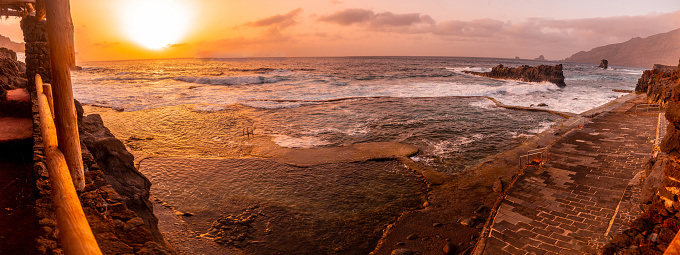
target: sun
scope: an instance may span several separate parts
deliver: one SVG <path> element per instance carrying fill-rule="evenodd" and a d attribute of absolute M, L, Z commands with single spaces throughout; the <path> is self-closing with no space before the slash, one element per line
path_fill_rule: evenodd
<path fill-rule="evenodd" d="M 126 0 L 121 2 L 121 8 L 120 10 L 123 32 L 133 41 L 144 47 L 157 50 L 178 42 L 188 31 L 191 25 L 192 20 L 191 5 L 185 1 L 179 0 Z"/>

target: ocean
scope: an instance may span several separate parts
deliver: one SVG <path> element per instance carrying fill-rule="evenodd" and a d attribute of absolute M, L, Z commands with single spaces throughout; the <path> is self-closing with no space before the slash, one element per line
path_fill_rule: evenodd
<path fill-rule="evenodd" d="M 501 108 L 485 97 L 491 97 L 507 105 L 522 106 L 548 105 L 541 108 L 577 114 L 625 95 L 612 90 L 633 90 L 643 69 L 614 66 L 606 71 L 590 64 L 563 63 L 567 87 L 559 87 L 551 83 L 532 83 L 492 79 L 464 74 L 465 70 L 486 71 L 499 64 L 510 66 L 547 64 L 554 65 L 558 63 L 527 60 L 441 57 L 345 57 L 338 58 L 175 59 L 80 63 L 84 70 L 72 72 L 75 98 L 87 106 L 86 113 L 100 113 L 107 127 L 134 152 L 141 170 L 153 182 L 152 193 L 181 211 L 186 211 L 198 216 L 190 220 L 197 232 L 206 233 L 214 221 L 221 217 L 259 210 L 264 225 L 251 231 L 277 230 L 302 241 L 288 246 L 305 254 L 365 254 L 372 249 L 386 225 L 404 212 L 420 208 L 426 193 L 425 185 L 410 171 L 396 161 L 353 162 L 307 167 L 292 166 L 253 156 L 250 151 L 261 144 L 286 148 L 323 148 L 375 142 L 396 142 L 416 146 L 420 149 L 411 159 L 439 172 L 454 174 L 471 169 L 488 158 L 518 145 L 528 137 L 545 130 L 564 119 L 558 115 Z M 273 248 L 268 243 L 239 241 L 223 243 L 258 255 Z M 251 239 L 265 238 L 269 243 L 286 242 L 252 232 Z M 250 129 L 257 138 L 242 135 Z M 278 245 L 280 253 L 294 254 Z"/>

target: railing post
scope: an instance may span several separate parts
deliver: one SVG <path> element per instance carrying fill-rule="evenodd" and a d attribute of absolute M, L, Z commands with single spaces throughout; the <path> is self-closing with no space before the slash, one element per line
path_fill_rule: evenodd
<path fill-rule="evenodd" d="M 82 191 L 85 187 L 84 178 L 84 169 L 82 159 L 79 135 L 71 81 L 70 70 L 75 64 L 75 59 L 73 33 L 73 26 L 70 11 L 70 5 L 69 0 L 48 0 L 46 5 L 48 40 L 50 51 L 51 64 L 55 122 L 59 144 L 59 148 L 64 154 L 75 187 L 78 191 Z"/>
<path fill-rule="evenodd" d="M 36 87 L 40 120 L 40 127 L 43 139 L 45 158 L 46 164 L 49 174 L 49 178 L 52 191 L 52 195 L 60 238 L 65 254 L 82 255 L 100 255 L 102 254 L 89 225 L 81 205 L 79 198 L 72 181 L 66 161 L 64 156 L 58 148 L 57 134 L 55 125 L 53 121 L 49 107 L 48 99 L 44 93 L 41 79 L 39 75 L 36 75 Z"/>

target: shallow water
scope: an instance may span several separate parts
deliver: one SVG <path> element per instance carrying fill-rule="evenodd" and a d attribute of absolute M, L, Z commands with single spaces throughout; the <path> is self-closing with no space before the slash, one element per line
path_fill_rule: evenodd
<path fill-rule="evenodd" d="M 550 83 L 531 83 L 490 79 L 463 74 L 464 70 L 485 71 L 498 64 L 509 66 L 547 64 L 557 63 L 502 59 L 415 57 L 366 57 L 360 58 L 183 59 L 81 63 L 84 69 L 73 74 L 74 97 L 84 103 L 103 107 L 86 106 L 86 113 L 101 113 L 107 127 L 141 159 L 140 170 L 153 181 L 152 192 L 181 211 L 192 212 L 195 216 L 186 218 L 198 233 L 206 233 L 213 221 L 225 216 L 256 215 L 247 244 L 242 247 L 248 254 L 366 254 L 371 251 L 385 226 L 403 212 L 417 208 L 423 203 L 424 183 L 400 163 L 388 160 L 324 165 L 302 168 L 263 159 L 246 158 L 250 140 L 242 135 L 245 128 L 253 128 L 256 136 L 270 138 L 278 146 L 296 148 L 343 146 L 366 142 L 397 142 L 417 146 L 421 151 L 411 158 L 439 172 L 453 174 L 472 168 L 487 158 L 517 145 L 528 137 L 546 129 L 563 118 L 548 113 L 511 110 L 497 107 L 483 96 L 492 97 L 507 105 L 528 106 L 546 103 L 546 109 L 576 113 L 601 105 L 622 95 L 612 89 L 632 90 L 642 70 L 617 66 L 615 70 L 601 70 L 591 65 L 567 63 L 564 67 L 567 87 L 560 88 Z"/>
<path fill-rule="evenodd" d="M 196 216 L 184 218 L 194 225 L 194 231 L 205 234 L 213 221 L 223 215 L 237 215 L 248 209 L 257 209 L 258 215 L 249 239 L 256 242 L 241 247 L 255 254 L 321 254 L 333 253 L 350 254 L 366 254 L 372 250 L 386 225 L 402 213 L 420 207 L 424 201 L 425 184 L 399 161 L 372 161 L 356 163 L 331 164 L 309 167 L 298 167 L 261 159 L 198 159 L 176 158 L 150 158 L 142 161 L 140 169 L 154 184 L 152 188 L 153 194 L 184 212 L 190 212 Z"/>

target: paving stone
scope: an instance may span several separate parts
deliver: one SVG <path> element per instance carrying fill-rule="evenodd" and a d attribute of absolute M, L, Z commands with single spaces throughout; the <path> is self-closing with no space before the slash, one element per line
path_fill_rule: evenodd
<path fill-rule="evenodd" d="M 636 115 L 625 112 L 634 105 L 629 103 L 624 107 L 618 108 L 594 118 L 581 129 L 574 130 L 556 142 L 549 148 L 550 160 L 541 168 L 527 170 L 508 191 L 508 195 L 499 208 L 484 254 L 575 254 L 594 253 L 607 241 L 605 235 L 619 234 L 639 213 L 640 177 L 652 149 L 648 141 L 652 139 L 655 133 L 657 117 L 650 115 Z"/>

